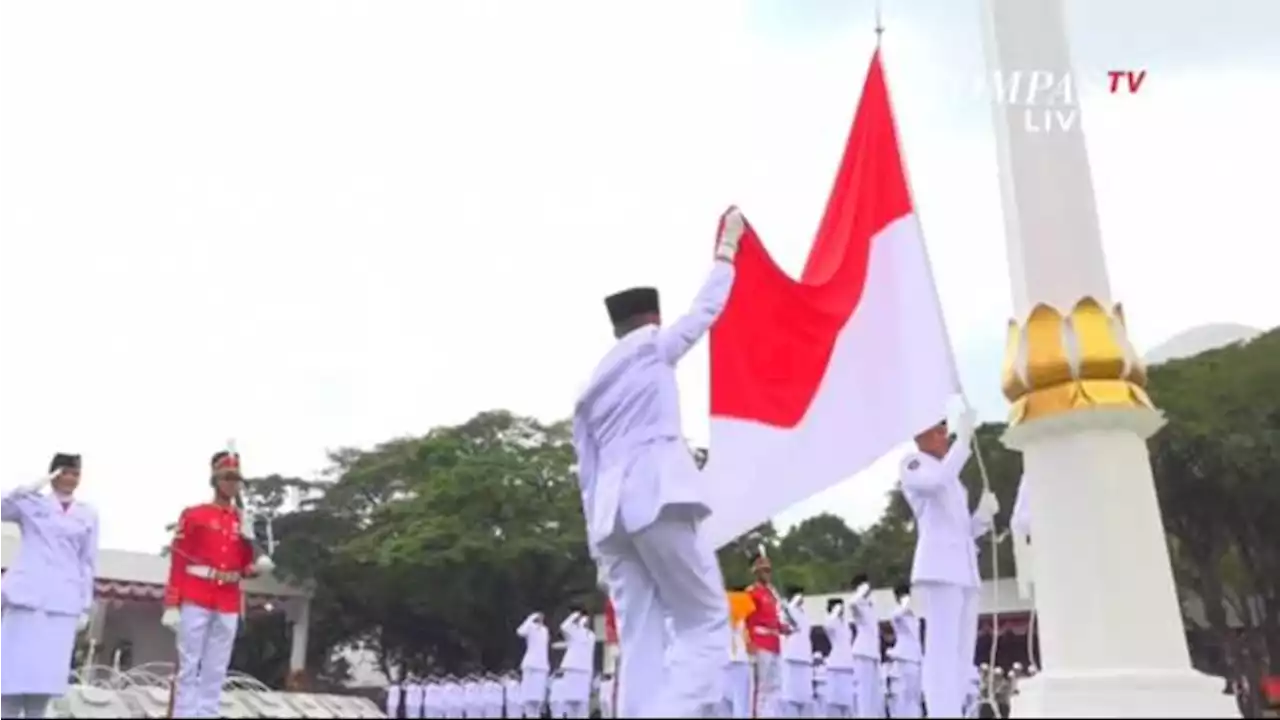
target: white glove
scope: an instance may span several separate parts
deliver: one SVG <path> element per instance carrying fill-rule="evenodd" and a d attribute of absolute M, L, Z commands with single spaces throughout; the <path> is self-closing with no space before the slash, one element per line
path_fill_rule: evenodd
<path fill-rule="evenodd" d="M 79 617 L 77 623 L 77 632 L 82 632 L 90 625 L 90 615 L 87 613 L 82 613 Z"/>
<path fill-rule="evenodd" d="M 861 583 L 855 590 L 853 594 L 853 600 L 855 603 L 865 598 L 869 595 L 871 589 L 869 583 Z"/>
<path fill-rule="evenodd" d="M 21 493 L 28 494 L 33 494 L 38 493 L 51 484 L 60 474 L 62 470 L 56 470 L 39 479 L 23 485 L 18 488 Z"/>
<path fill-rule="evenodd" d="M 910 595 L 904 595 L 899 601 L 899 606 L 904 610 L 910 609 L 911 601 Z"/>
<path fill-rule="evenodd" d="M 958 416 L 954 434 L 958 441 L 968 443 L 972 438 L 976 427 L 977 419 L 976 412 L 970 407 L 967 404 Z"/>
<path fill-rule="evenodd" d="M 607 592 L 608 588 L 608 574 L 606 569 L 603 564 L 598 564 L 597 567 L 597 579 L 596 577 L 597 587 L 601 590 Z"/>
<path fill-rule="evenodd" d="M 259 557 L 252 567 L 255 574 L 261 575 L 271 573 L 275 568 L 274 563 L 269 556 L 264 555 Z"/>
<path fill-rule="evenodd" d="M 995 494 L 989 491 L 985 491 L 981 497 L 978 504 L 977 511 L 980 517 L 989 521 L 999 512 L 1000 506 Z"/>
<path fill-rule="evenodd" d="M 164 610 L 161 619 L 161 625 L 169 630 L 176 631 L 180 623 L 180 610 L 176 607 L 169 607 Z"/>
<path fill-rule="evenodd" d="M 255 541 L 254 526 L 254 516 L 251 510 L 247 507 L 241 509 L 240 516 L 240 532 L 243 538 L 251 542 Z"/>
<path fill-rule="evenodd" d="M 736 256 L 745 227 L 745 220 L 739 209 L 732 206 L 725 214 L 723 218 L 723 225 L 717 245 L 716 254 L 716 259 L 732 262 Z"/>

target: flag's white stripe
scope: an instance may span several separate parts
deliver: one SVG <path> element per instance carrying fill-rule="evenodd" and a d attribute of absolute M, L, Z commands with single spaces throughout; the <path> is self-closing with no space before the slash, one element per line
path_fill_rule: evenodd
<path fill-rule="evenodd" d="M 703 526 L 710 540 L 718 547 L 802 501 L 854 475 L 921 430 L 945 417 L 948 401 L 958 390 L 953 379 L 951 355 L 917 218 L 913 213 L 894 221 L 873 238 L 866 285 L 858 307 L 838 336 L 829 366 L 807 415 L 795 428 L 781 429 L 754 422 L 712 416 L 711 448 L 706 469 L 707 498 L 713 512 Z"/>

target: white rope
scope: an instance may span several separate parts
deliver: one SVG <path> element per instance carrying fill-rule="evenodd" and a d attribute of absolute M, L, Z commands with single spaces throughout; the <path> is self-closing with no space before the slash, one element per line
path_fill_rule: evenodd
<path fill-rule="evenodd" d="M 980 686 L 980 703 L 990 708 L 995 718 L 1003 718 L 996 695 L 993 677 L 997 660 L 1000 631 L 999 623 L 1000 611 L 1000 595 L 999 552 L 1000 537 L 993 526 L 989 531 L 991 554 L 991 572 L 993 591 L 993 608 L 991 614 L 991 641 L 988 664 L 988 678 L 979 678 Z M 990 480 L 975 430 L 971 441 L 975 457 L 977 461 L 984 494 L 991 492 Z"/>

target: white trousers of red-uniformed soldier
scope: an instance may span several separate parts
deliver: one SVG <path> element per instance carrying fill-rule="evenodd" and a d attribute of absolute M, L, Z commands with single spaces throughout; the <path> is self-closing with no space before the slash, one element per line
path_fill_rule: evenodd
<path fill-rule="evenodd" d="M 181 606 L 177 639 L 178 671 L 174 683 L 173 718 L 205 718 L 221 716 L 220 704 L 222 689 L 232 654 L 239 618 L 237 613 L 223 613 L 188 603 Z"/>
<path fill-rule="evenodd" d="M 728 610 L 723 579 L 714 549 L 699 536 L 696 519 L 681 507 L 663 508 L 656 521 L 635 533 L 619 533 L 599 547 L 617 617 L 622 659 L 617 677 L 619 693 L 617 712 L 618 717 L 714 717 L 721 703 L 725 652 L 730 643 Z M 674 641 L 667 666 L 667 621 L 669 617 L 674 631 Z"/>
<path fill-rule="evenodd" d="M 757 651 L 753 657 L 752 710 L 751 718 L 782 717 L 782 681 L 783 661 L 777 653 L 765 651 Z"/>

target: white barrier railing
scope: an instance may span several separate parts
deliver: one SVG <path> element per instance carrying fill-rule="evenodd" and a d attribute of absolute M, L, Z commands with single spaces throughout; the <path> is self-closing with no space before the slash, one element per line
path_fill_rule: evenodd
<path fill-rule="evenodd" d="M 167 716 L 174 668 L 172 663 L 149 663 L 123 671 L 104 665 L 89 665 L 71 673 L 72 685 L 66 695 L 53 701 L 49 716 L 59 718 L 162 718 Z M 294 717 L 317 718 L 382 718 L 386 717 L 373 702 L 361 697 L 298 693 L 275 692 L 253 676 L 233 671 L 224 682 L 221 712 L 224 718 L 281 718 Z"/>

